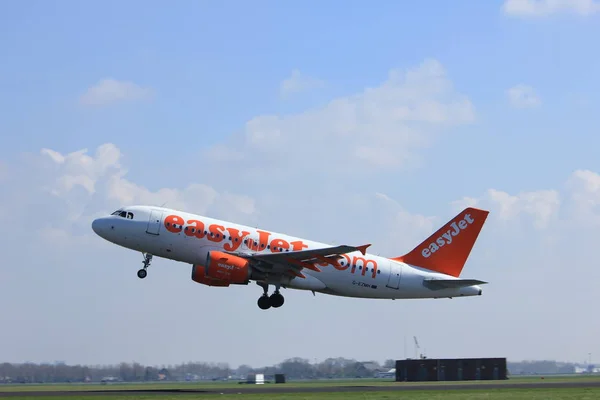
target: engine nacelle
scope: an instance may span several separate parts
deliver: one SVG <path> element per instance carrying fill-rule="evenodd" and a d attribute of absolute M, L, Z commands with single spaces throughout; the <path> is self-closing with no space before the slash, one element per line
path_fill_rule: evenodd
<path fill-rule="evenodd" d="M 247 284 L 249 281 L 251 269 L 248 261 L 240 257 L 231 255 L 218 251 L 210 251 L 207 256 L 207 260 L 205 265 L 193 265 L 192 272 L 192 281 L 210 286 L 217 286 L 226 287 L 232 284 Z"/>

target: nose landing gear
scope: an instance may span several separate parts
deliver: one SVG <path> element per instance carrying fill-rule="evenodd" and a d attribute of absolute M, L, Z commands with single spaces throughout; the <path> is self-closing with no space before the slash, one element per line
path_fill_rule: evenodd
<path fill-rule="evenodd" d="M 266 310 L 272 307 L 277 308 L 281 307 L 284 303 L 285 300 L 283 295 L 279 292 L 279 287 L 277 287 L 274 293 L 270 297 L 268 294 L 268 285 L 264 284 L 258 284 L 263 288 L 264 292 L 262 296 L 259 298 L 257 303 L 259 308 Z"/>
<path fill-rule="evenodd" d="M 138 270 L 137 274 L 138 278 L 142 279 L 146 277 L 147 275 L 147 268 L 150 266 L 152 258 L 152 254 L 146 253 L 144 253 L 143 269 Z"/>

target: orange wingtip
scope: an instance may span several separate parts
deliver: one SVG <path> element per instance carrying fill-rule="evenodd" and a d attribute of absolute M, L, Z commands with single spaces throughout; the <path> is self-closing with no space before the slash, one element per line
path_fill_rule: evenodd
<path fill-rule="evenodd" d="M 367 248 L 371 246 L 371 244 L 364 244 L 366 245 L 357 246 L 357 248 L 364 256 L 366 253 Z"/>

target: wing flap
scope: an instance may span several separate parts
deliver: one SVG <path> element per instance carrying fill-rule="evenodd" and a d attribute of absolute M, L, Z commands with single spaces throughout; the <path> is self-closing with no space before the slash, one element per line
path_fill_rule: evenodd
<path fill-rule="evenodd" d="M 320 273 L 320 270 L 314 263 L 326 261 L 332 264 L 338 264 L 338 259 L 344 254 L 359 251 L 365 256 L 366 250 L 371 244 L 366 244 L 359 246 L 341 245 L 337 246 L 289 252 L 261 253 L 248 254 L 236 252 L 227 252 L 230 254 L 258 262 L 263 268 L 276 265 L 282 265 L 287 267 L 292 275 L 304 278 L 304 276 L 300 271 L 303 269 L 309 269 Z"/>
<path fill-rule="evenodd" d="M 364 255 L 370 244 L 359 246 L 342 245 L 338 246 L 321 248 L 315 249 L 303 250 L 292 252 L 283 252 L 260 254 L 254 254 L 250 257 L 254 259 L 269 262 L 280 261 L 288 259 L 294 259 L 301 262 L 318 261 L 320 257 L 331 258 L 335 258 L 343 254 L 359 251 Z"/>

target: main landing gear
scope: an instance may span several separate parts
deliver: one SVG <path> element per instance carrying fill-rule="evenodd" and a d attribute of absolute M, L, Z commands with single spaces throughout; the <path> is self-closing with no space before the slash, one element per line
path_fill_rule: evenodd
<path fill-rule="evenodd" d="M 146 253 L 144 255 L 143 268 L 139 270 L 138 270 L 137 274 L 138 278 L 142 279 L 146 277 L 147 275 L 147 268 L 150 266 L 152 258 L 152 254 Z"/>
<path fill-rule="evenodd" d="M 284 296 L 280 294 L 279 290 L 279 286 L 277 286 L 275 291 L 270 297 L 268 294 L 268 285 L 264 284 L 258 284 L 263 288 L 264 292 L 262 296 L 259 298 L 257 303 L 259 308 L 266 310 L 272 307 L 277 308 L 281 307 L 284 303 Z"/>

